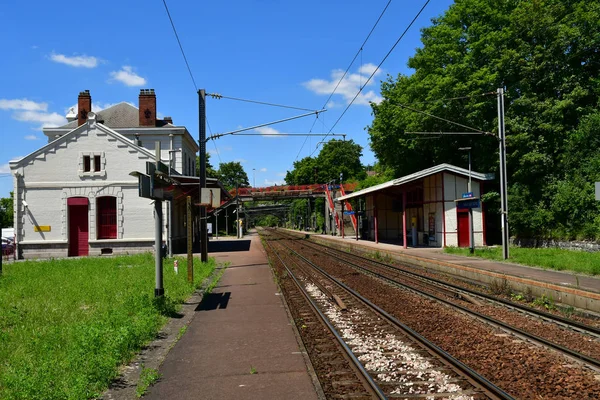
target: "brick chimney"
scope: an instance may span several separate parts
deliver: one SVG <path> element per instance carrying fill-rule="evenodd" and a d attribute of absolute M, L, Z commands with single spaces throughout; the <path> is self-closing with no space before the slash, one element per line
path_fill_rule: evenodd
<path fill-rule="evenodd" d="M 78 115 L 77 113 L 78 126 L 84 124 L 87 120 L 88 113 L 91 111 L 92 101 L 91 96 L 89 90 L 86 90 L 79 93 L 78 100 Z"/>
<path fill-rule="evenodd" d="M 156 126 L 156 97 L 154 89 L 141 89 L 139 96 L 139 126 Z"/>

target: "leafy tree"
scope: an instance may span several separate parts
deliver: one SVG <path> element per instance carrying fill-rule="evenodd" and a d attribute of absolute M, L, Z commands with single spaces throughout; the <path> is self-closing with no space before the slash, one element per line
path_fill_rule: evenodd
<path fill-rule="evenodd" d="M 314 158 L 310 157 L 306 157 L 302 159 L 293 163 L 294 169 L 291 171 L 287 171 L 285 178 L 285 182 L 289 185 L 298 185 L 316 183 L 318 178 L 317 171 L 318 173 L 317 160 Z"/>
<path fill-rule="evenodd" d="M 381 163 L 377 163 L 373 166 L 367 166 L 366 178 L 360 181 L 358 187 L 357 185 L 357 190 L 377 185 L 394 179 L 394 175 L 393 170 L 389 167 L 385 167 L 380 164 Z"/>
<path fill-rule="evenodd" d="M 10 197 L 6 198 L 0 198 L 0 220 L 1 228 L 12 228 L 14 225 L 14 220 L 13 222 L 14 216 L 13 212 L 14 196 L 14 192 L 10 192 Z"/>
<path fill-rule="evenodd" d="M 235 188 L 238 184 L 240 187 L 249 186 L 249 179 L 240 162 L 235 162 L 231 161 L 233 162 L 220 163 L 218 173 L 219 179 L 224 186 L 229 190 Z"/>
<path fill-rule="evenodd" d="M 334 179 L 339 181 L 340 173 L 343 174 L 343 181 L 359 180 L 364 178 L 366 174 L 360 160 L 362 153 L 362 147 L 351 140 L 347 141 L 339 140 L 332 140 L 324 144 L 317 158 L 307 157 L 299 161 L 294 162 L 292 171 L 288 171 L 285 178 L 286 183 L 292 185 L 298 185 L 316 183 L 325 183 Z"/>
<path fill-rule="evenodd" d="M 498 173 L 498 141 L 492 136 L 441 136 L 431 141 L 405 132 L 425 131 L 432 132 L 465 131 L 444 121 L 412 111 L 408 107 L 489 132 L 497 132 L 496 88 L 505 87 L 507 91 L 505 102 L 506 118 L 510 224 L 512 233 L 525 236 L 554 234 L 557 225 L 570 234 L 582 229 L 589 214 L 574 210 L 594 209 L 588 205 L 589 189 L 579 190 L 573 186 L 589 182 L 590 175 L 581 175 L 579 181 L 572 180 L 570 175 L 576 172 L 577 161 L 570 153 L 570 143 L 584 117 L 596 111 L 600 90 L 600 39 L 598 25 L 600 18 L 600 1 L 516 0 L 493 2 L 485 0 L 462 0 L 455 3 L 429 27 L 422 30 L 422 46 L 408 62 L 414 73 L 409 76 L 389 77 L 381 86 L 383 101 L 379 104 L 372 104 L 374 119 L 369 131 L 372 149 L 383 166 L 391 168 L 398 177 L 444 162 L 466 167 L 466 154 L 457 151 L 458 147 L 472 146 L 472 165 L 475 170 Z M 575 196 L 571 208 L 565 202 L 565 196 Z M 441 101 L 455 96 L 463 99 Z M 567 160 L 575 161 L 567 167 Z"/>
<path fill-rule="evenodd" d="M 206 156 L 206 177 L 215 178 L 219 178 L 219 176 L 218 171 L 214 169 L 210 162 L 210 157 L 212 156 L 207 151 Z M 200 176 L 200 158 L 198 155 L 196 158 L 196 176 Z"/>

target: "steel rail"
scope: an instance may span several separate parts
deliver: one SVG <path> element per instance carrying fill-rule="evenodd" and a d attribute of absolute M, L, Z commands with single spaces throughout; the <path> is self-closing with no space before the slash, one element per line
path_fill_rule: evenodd
<path fill-rule="evenodd" d="M 439 358 L 465 378 L 476 387 L 482 389 L 485 393 L 493 399 L 514 400 L 513 397 L 478 373 L 411 328 L 406 325 L 340 281 L 329 274 L 311 261 L 283 243 L 279 244 L 283 246 L 311 266 L 317 271 L 353 296 L 403 331 L 410 337 Z"/>
<path fill-rule="evenodd" d="M 382 390 L 373 379 L 337 331 L 327 318 L 319 309 L 315 302 L 302 286 L 296 277 L 283 260 L 278 253 L 269 242 L 267 239 L 266 241 L 269 247 L 277 257 L 298 288 L 312 308 L 329 330 L 333 334 L 344 351 L 355 367 L 361 374 L 363 379 L 368 383 L 369 388 L 380 400 L 387 400 L 388 398 Z"/>
<path fill-rule="evenodd" d="M 332 257 L 336 257 L 353 267 L 389 283 L 417 293 L 421 295 L 442 303 L 459 310 L 464 313 L 475 317 L 499 328 L 517 335 L 523 338 L 547 347 L 564 354 L 597 370 L 600 370 L 600 360 L 594 358 L 552 342 L 546 339 L 509 325 L 493 318 L 447 300 L 435 295 L 410 286 L 354 263 L 331 254 L 328 254 Z"/>
<path fill-rule="evenodd" d="M 521 304 L 511 302 L 507 300 L 497 298 L 493 296 L 467 288 L 463 287 L 431 277 L 425 276 L 418 273 L 399 269 L 398 267 L 352 253 L 348 253 L 336 248 L 334 248 L 318 242 L 310 240 L 310 243 L 347 256 L 351 256 L 375 264 L 391 269 L 401 274 L 409 275 L 418 279 L 435 282 L 436 283 L 470 295 L 481 297 L 489 301 L 499 303 L 507 307 L 513 308 L 529 314 L 561 324 L 565 325 L 573 330 L 583 331 L 600 337 L 600 328 L 595 327 L 576 321 L 571 320 L 561 316 L 556 315 L 540 310 L 535 309 Z"/>

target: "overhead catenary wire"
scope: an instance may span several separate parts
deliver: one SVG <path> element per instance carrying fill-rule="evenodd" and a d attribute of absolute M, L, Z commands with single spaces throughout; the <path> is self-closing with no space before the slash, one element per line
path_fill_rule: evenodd
<path fill-rule="evenodd" d="M 333 90 L 325 102 L 322 108 L 325 108 L 337 90 L 339 86 L 347 74 L 354 63 L 359 54 L 362 54 L 363 49 L 383 16 L 387 10 L 392 0 L 389 0 L 388 2 L 380 14 L 378 18 L 365 39 L 358 50 L 342 76 L 341 76 Z M 296 161 L 297 160 L 308 138 L 307 138 L 302 145 L 296 157 Z M 309 131 L 311 133 L 316 122 L 316 118 Z"/>
<path fill-rule="evenodd" d="M 430 113 L 407 106 L 399 103 L 391 103 L 390 101 L 390 105 L 392 105 L 407 109 L 413 112 L 419 113 L 427 116 L 433 118 L 443 121 L 447 123 L 461 127 L 475 132 L 480 134 L 489 135 L 496 137 L 493 133 L 477 128 L 471 127 L 467 125 L 463 124 L 441 117 L 434 115 Z M 436 131 L 435 134 L 439 134 Z"/>
<path fill-rule="evenodd" d="M 190 76 L 194 86 L 196 92 L 198 92 L 198 88 L 197 86 L 190 67 L 186 56 L 173 21 L 172 17 L 171 16 L 167 5 L 166 0 L 162 0 L 164 5 L 169 19 L 173 30 L 181 51 Z"/>
<path fill-rule="evenodd" d="M 472 95 L 455 97 L 443 98 L 431 100 L 427 100 L 415 102 L 411 102 L 411 104 L 422 104 L 433 103 L 450 101 L 461 100 L 469 99 L 488 96 L 497 96 L 497 92 L 493 91 L 494 92 L 488 92 Z"/>
<path fill-rule="evenodd" d="M 431 0 L 427 0 L 397 40 L 382 60 L 374 70 L 369 77 L 365 83 L 361 86 L 352 100 L 347 106 L 342 113 L 338 118 L 330 129 L 328 133 L 331 133 L 335 127 L 343 117 L 347 111 L 370 81 L 390 55 L 412 26 L 424 10 Z"/>
<path fill-rule="evenodd" d="M 316 110 L 304 108 L 279 104 L 253 100 L 233 97 L 228 96 L 224 96 L 220 94 L 214 93 L 206 93 L 206 95 L 216 99 L 226 99 L 238 101 L 258 104 L 276 107 L 299 110 L 303 111 L 307 111 L 311 112 Z"/>

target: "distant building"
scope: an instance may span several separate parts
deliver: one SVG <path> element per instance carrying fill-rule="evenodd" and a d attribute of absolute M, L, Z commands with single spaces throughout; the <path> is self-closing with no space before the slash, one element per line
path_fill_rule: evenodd
<path fill-rule="evenodd" d="M 20 258 L 39 258 L 133 253 L 152 250 L 154 243 L 154 222 L 152 200 L 139 197 L 137 177 L 130 175 L 132 171 L 146 172 L 146 162 L 155 162 L 155 142 L 161 142 L 161 161 L 171 167 L 171 174 L 195 177 L 197 143 L 185 127 L 174 125 L 171 117 L 157 118 L 156 96 L 153 89 L 141 89 L 139 96 L 139 108 L 126 103 L 120 103 L 97 113 L 93 113 L 91 95 L 87 90 L 79 94 L 77 114 L 72 109 L 67 116 L 68 123 L 60 127 L 43 129 L 49 143 L 21 159 L 9 162 L 14 179 L 14 212 L 15 238 Z M 198 188 L 189 183 L 174 190 L 173 202 L 163 202 L 166 228 L 164 238 L 176 249 L 185 249 L 186 235 L 185 221 L 186 195 L 198 195 Z M 213 186 L 218 187 L 216 180 L 209 180 Z"/>

